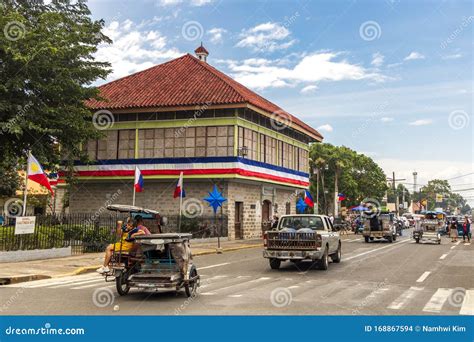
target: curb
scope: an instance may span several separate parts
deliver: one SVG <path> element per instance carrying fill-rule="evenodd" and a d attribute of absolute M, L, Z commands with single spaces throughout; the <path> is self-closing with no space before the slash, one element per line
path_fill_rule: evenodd
<path fill-rule="evenodd" d="M 37 280 L 49 279 L 53 277 L 51 276 L 38 274 L 34 274 L 32 275 L 27 275 L 8 277 L 0 277 L 0 285 L 6 285 Z"/>
<path fill-rule="evenodd" d="M 78 275 L 93 272 L 102 265 L 94 265 L 92 266 L 88 266 L 80 267 L 71 272 L 52 276 L 44 275 L 32 275 L 20 276 L 8 277 L 0 278 L 0 285 L 6 285 L 37 280 L 47 279 L 51 278 L 55 278 Z M 199 256 L 215 254 L 219 254 L 222 252 L 227 252 L 240 250 L 261 247 L 263 246 L 260 244 L 248 244 L 234 247 L 222 248 L 219 250 L 216 248 L 209 249 L 199 252 L 193 253 L 193 256 Z"/>

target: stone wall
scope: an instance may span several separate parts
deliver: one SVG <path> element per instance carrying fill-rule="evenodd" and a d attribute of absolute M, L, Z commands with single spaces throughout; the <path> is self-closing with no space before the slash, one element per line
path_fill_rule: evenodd
<path fill-rule="evenodd" d="M 223 214 L 228 216 L 228 236 L 230 240 L 235 239 L 235 202 L 243 202 L 243 239 L 261 238 L 262 232 L 262 204 L 265 199 L 271 202 L 271 209 L 270 218 L 273 214 L 282 215 L 286 213 L 286 203 L 290 203 L 290 213 L 294 214 L 296 199 L 294 188 L 272 185 L 259 182 L 219 180 L 215 179 L 216 183 L 223 194 L 228 200 L 224 204 L 222 210 Z M 125 182 L 84 182 L 80 183 L 72 190 L 69 209 L 70 213 L 85 212 L 92 213 L 105 211 L 105 207 L 109 204 L 131 204 L 133 191 L 131 181 Z M 157 210 L 164 216 L 178 216 L 179 200 L 173 198 L 176 181 L 146 180 L 144 192 L 136 194 L 136 205 Z M 187 195 L 183 200 L 183 214 L 187 211 L 192 213 L 196 209 L 206 216 L 210 216 L 214 213 L 204 199 L 212 189 L 215 180 L 184 180 L 184 186 Z"/>

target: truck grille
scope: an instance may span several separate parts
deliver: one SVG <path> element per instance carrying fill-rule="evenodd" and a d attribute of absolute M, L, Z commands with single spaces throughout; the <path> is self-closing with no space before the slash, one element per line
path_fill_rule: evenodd
<path fill-rule="evenodd" d="M 320 246 L 320 242 L 318 241 L 316 233 L 299 233 L 277 232 L 267 232 L 267 249 L 274 250 L 313 250 Z"/>

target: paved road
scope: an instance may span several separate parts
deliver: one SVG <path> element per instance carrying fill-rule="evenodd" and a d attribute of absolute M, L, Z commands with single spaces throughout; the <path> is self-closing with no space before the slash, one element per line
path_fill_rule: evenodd
<path fill-rule="evenodd" d="M 259 248 L 242 250 L 223 254 L 196 257 L 195 262 L 202 277 L 201 287 L 197 297 L 188 299 L 181 293 L 132 290 L 126 298 L 115 295 L 114 283 L 105 283 L 100 275 L 92 274 L 44 280 L 6 286 L 0 288 L 0 314 L 83 314 L 118 315 L 122 314 L 173 315 L 240 315 L 281 314 L 402 315 L 413 314 L 474 315 L 474 246 L 462 242 L 455 244 L 444 238 L 441 245 L 429 244 L 416 244 L 407 237 L 399 238 L 396 243 L 376 242 L 367 244 L 359 236 L 344 237 L 343 248 L 343 258 L 340 264 L 331 263 L 328 271 L 317 270 L 306 263 L 301 264 L 283 263 L 281 270 L 270 270 L 267 260 L 263 259 Z"/>

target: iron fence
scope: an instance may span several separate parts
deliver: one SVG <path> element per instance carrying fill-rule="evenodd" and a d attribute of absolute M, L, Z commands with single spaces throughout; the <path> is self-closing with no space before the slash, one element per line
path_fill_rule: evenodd
<path fill-rule="evenodd" d="M 78 254 L 103 251 L 107 245 L 118 240 L 116 225 L 117 220 L 124 221 L 128 215 L 121 213 L 97 216 L 96 214 L 80 213 L 75 214 L 53 215 L 36 215 L 36 224 L 34 233 L 28 234 L 15 235 L 14 219 L 5 220 L 5 226 L 0 226 L 0 251 L 11 251 L 71 247 L 73 254 Z M 178 215 L 168 217 L 168 224 L 162 228 L 163 232 L 181 232 L 192 233 L 194 238 L 227 237 L 227 217 L 222 215 L 216 217 L 202 216 L 193 218 L 181 217 L 181 224 L 178 228 Z M 153 233 L 157 232 L 157 220 L 145 220 L 145 224 Z"/>

